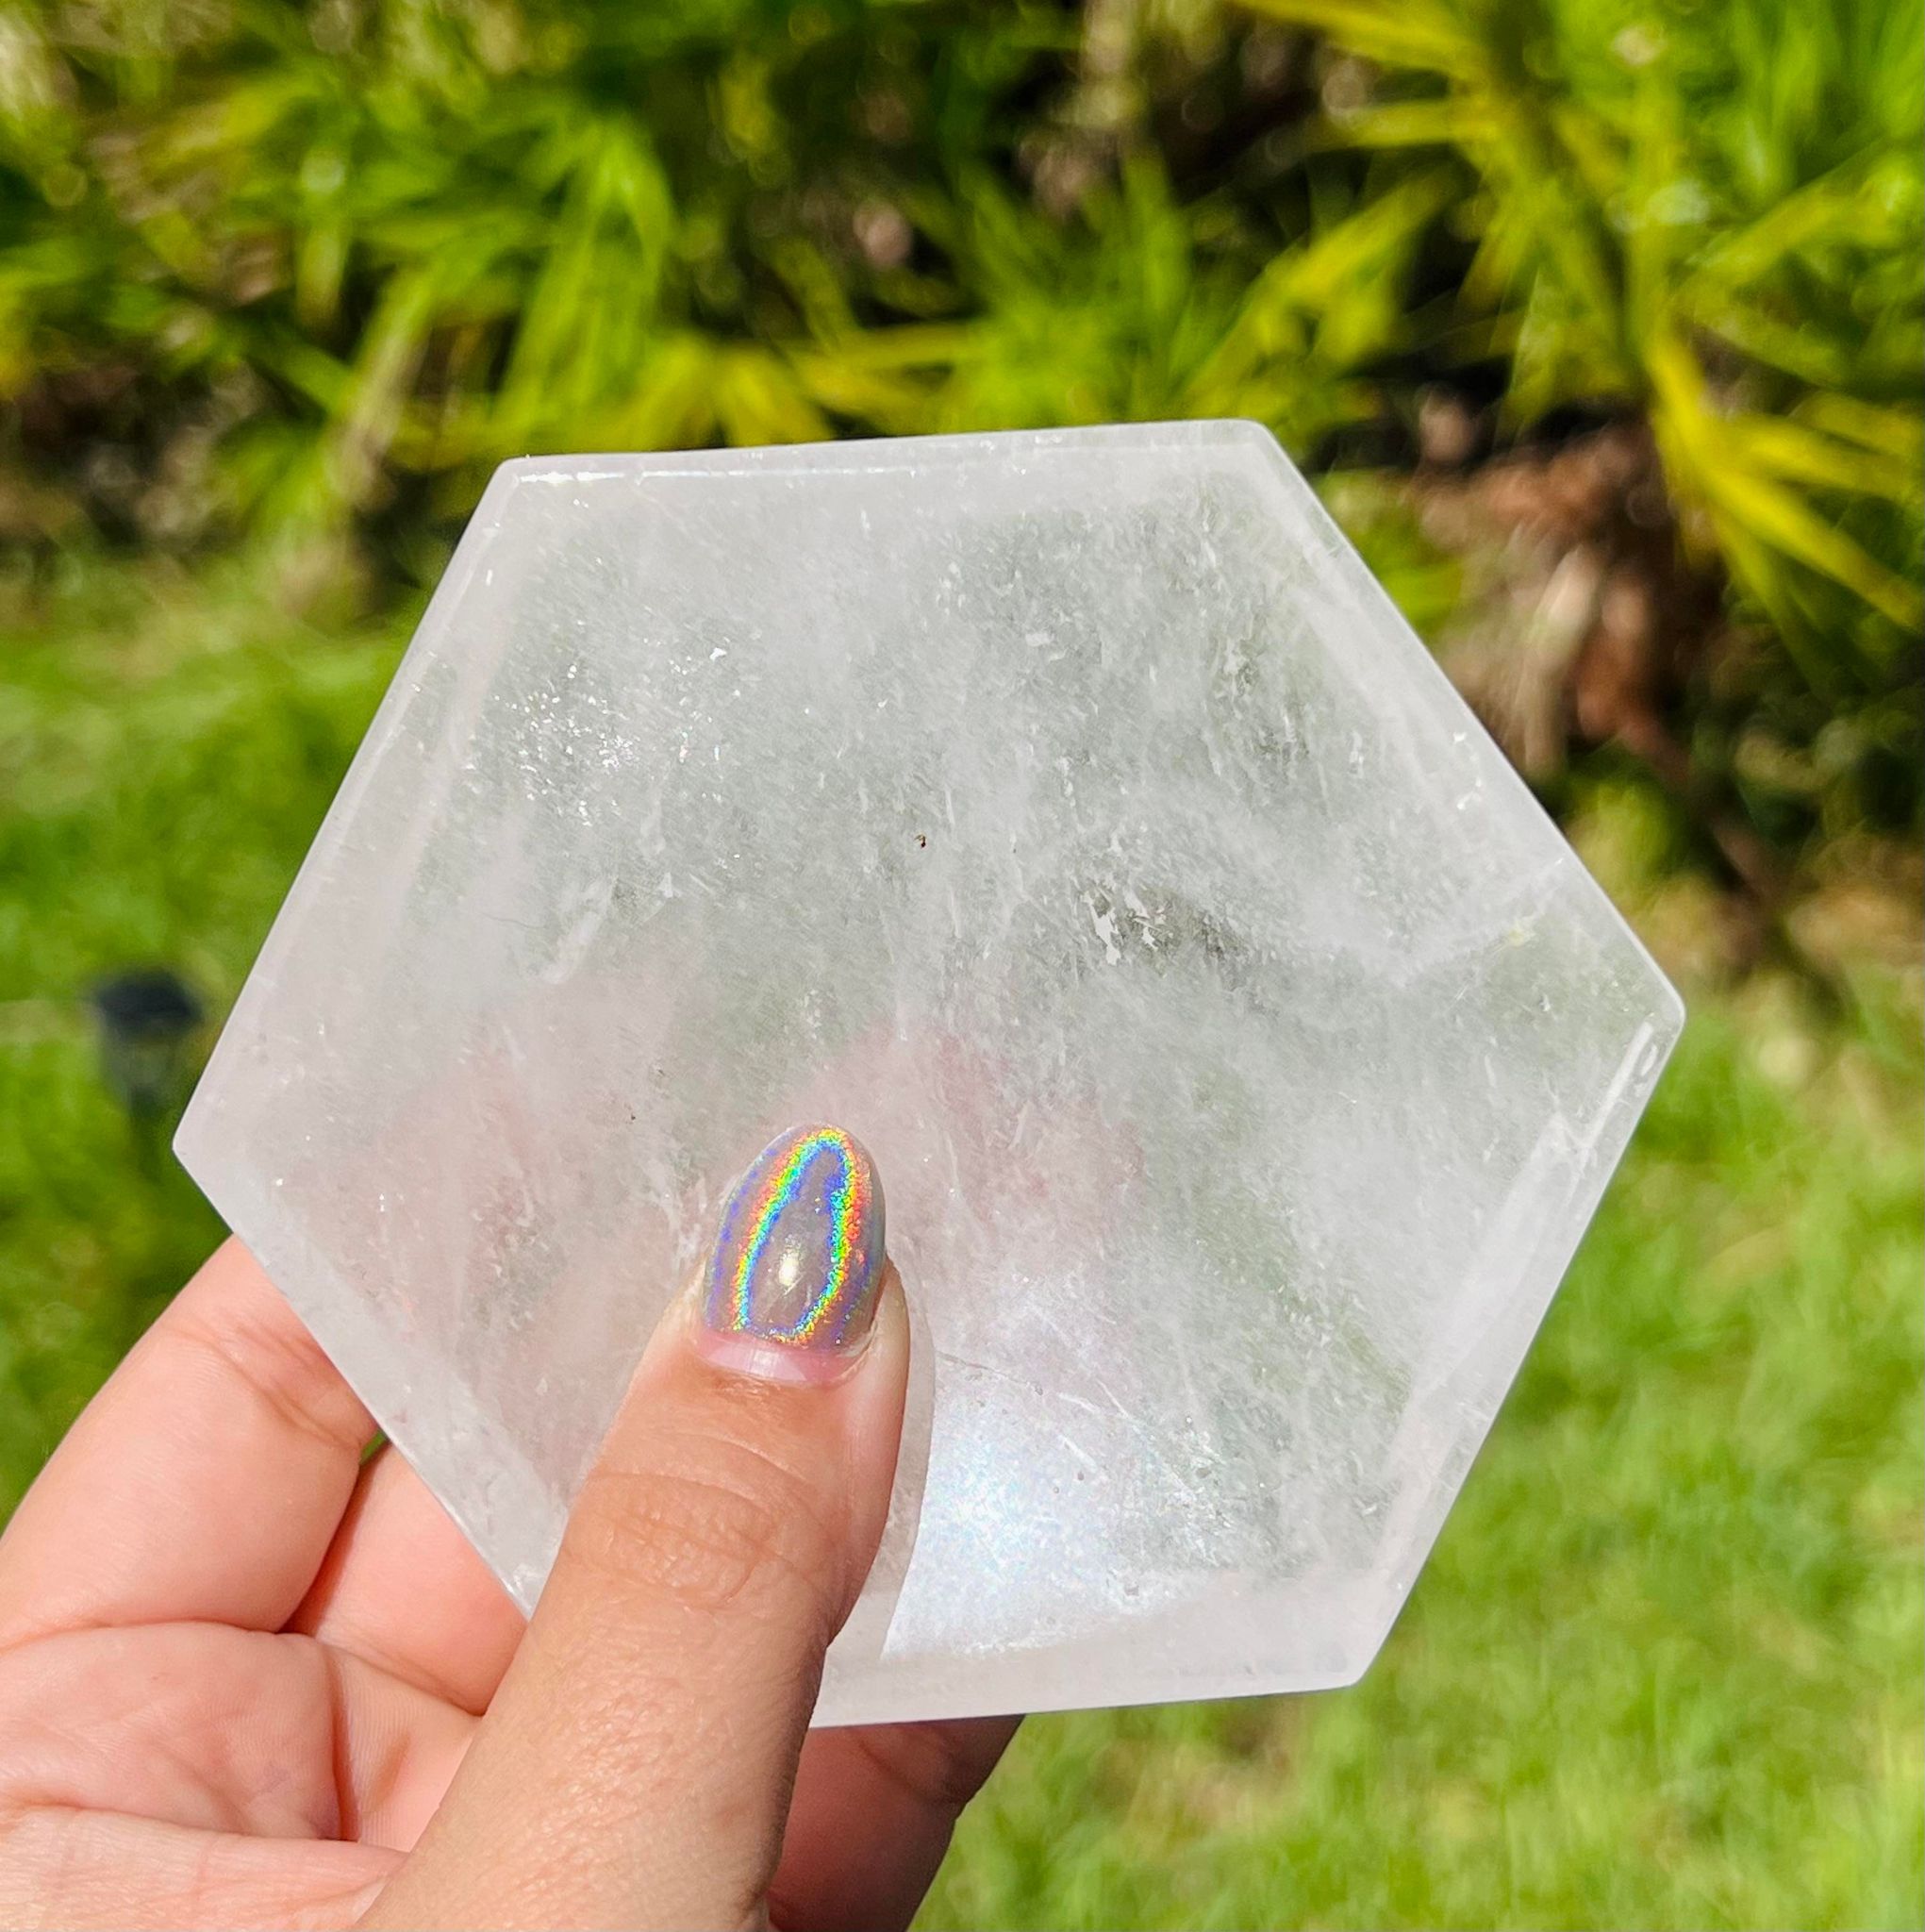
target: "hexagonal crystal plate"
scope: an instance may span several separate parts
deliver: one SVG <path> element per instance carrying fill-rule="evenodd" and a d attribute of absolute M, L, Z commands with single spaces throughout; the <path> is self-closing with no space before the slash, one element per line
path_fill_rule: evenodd
<path fill-rule="evenodd" d="M 1353 1678 L 1393 1621 L 1646 1098 L 1682 1020 L 1678 1000 L 1266 432 L 1219 422 L 677 456 L 536 459 L 506 464 L 489 489 L 247 984 L 179 1136 L 180 1156 L 521 1602 L 537 1596 L 574 1490 L 664 1299 L 696 1266 L 733 1174 L 779 1128 L 809 1117 L 846 1124 L 877 1156 L 918 1334 L 908 1439 L 882 1560 L 829 1665 L 818 1718 L 840 1722 L 1308 1688 Z"/>

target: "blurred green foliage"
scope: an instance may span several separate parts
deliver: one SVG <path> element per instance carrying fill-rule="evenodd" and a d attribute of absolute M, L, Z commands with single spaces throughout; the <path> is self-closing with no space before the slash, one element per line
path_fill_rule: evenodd
<path fill-rule="evenodd" d="M 1452 301 L 1452 325 L 1508 352 L 1504 414 L 1521 427 L 1570 406 L 1611 401 L 1649 423 L 1684 551 L 1715 559 L 1768 642 L 1698 651 L 1673 711 L 1699 784 L 1714 772 L 1768 841 L 1872 821 L 1917 834 L 1919 806 L 1919 553 L 1925 347 L 1925 24 L 1914 0 L 1730 0 L 1653 6 L 1614 0 L 1254 0 L 1265 15 L 1315 28 L 1379 66 L 1323 114 L 1327 140 L 1422 166 L 1447 152 L 1462 172 L 1449 218 L 1473 251 Z"/>
<path fill-rule="evenodd" d="M 1457 219 L 1476 250 L 1463 276 L 1462 304 L 1511 355 L 1507 409 L 1528 422 L 1565 403 L 1618 399 L 1649 414 L 1689 536 L 1716 548 L 1794 647 L 1833 645 L 1800 661 L 1820 690 L 1879 675 L 1896 638 L 1824 594 L 1834 584 L 1901 631 L 1917 631 L 1924 607 L 1911 571 L 1925 432 L 1917 406 L 1925 350 L 1925 256 L 1917 246 L 1925 207 L 1918 10 L 1885 0 L 1736 0 L 1725 6 L 1642 7 L 1617 0 L 1255 0 L 1266 14 L 1316 27 L 1381 64 L 1392 79 L 1326 117 L 1330 140 L 1372 149 L 1457 156 L 1470 175 Z"/>
<path fill-rule="evenodd" d="M 1670 500 L 1649 512 L 1733 598 L 1733 622 L 1665 658 L 1645 682 L 1698 775 L 1781 853 L 1840 823 L 1919 830 L 1921 223 L 1925 81 L 1921 0 L 51 0 L 0 16 L 0 528 L 41 548 L 89 532 L 181 550 L 244 539 L 340 563 L 342 532 L 384 581 L 428 581 L 491 464 L 527 450 L 762 441 L 1187 414 L 1253 415 L 1312 466 L 1408 466 L 1426 400 L 1441 386 L 1490 419 L 1500 444 L 1625 415 L 1650 425 Z"/>
<path fill-rule="evenodd" d="M 168 961 L 225 1013 L 400 653 L 394 627 L 328 636 L 273 608 L 257 591 L 208 587 L 163 600 L 119 574 L 86 573 L 52 601 L 0 614 L 0 1519 L 4 1517 L 81 1405 L 221 1236 L 220 1223 L 166 1149 L 173 1117 L 144 1118 L 124 1108 L 107 1075 L 101 1041 L 80 995 L 131 962 Z"/>
<path fill-rule="evenodd" d="M 1079 55 L 1090 25 L 1070 8 L 1031 4 L 808 5 L 712 0 L 664 7 L 379 3 L 363 8 L 249 6 L 208 19 L 111 7 L 55 16 L 16 43 L 4 370 L 16 395 L 52 372 L 122 367 L 212 430 L 202 510 L 234 527 L 393 505 L 408 478 L 445 484 L 427 508 L 464 508 L 493 461 L 532 448 L 754 441 L 1187 412 L 1262 414 L 1302 449 L 1376 406 L 1354 373 L 1404 340 L 1403 299 L 1420 231 L 1443 202 L 1440 175 L 1316 218 L 1311 179 L 1276 167 L 1264 193 L 1202 193 L 1122 112 L 1079 117 Z M 1229 60 L 1234 36 L 1215 8 L 1191 8 L 1202 72 Z M 1137 58 L 1191 66 L 1174 23 Z"/>

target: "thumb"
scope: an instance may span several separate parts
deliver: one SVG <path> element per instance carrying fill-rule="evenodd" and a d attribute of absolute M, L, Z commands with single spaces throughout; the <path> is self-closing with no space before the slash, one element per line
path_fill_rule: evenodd
<path fill-rule="evenodd" d="M 684 1297 L 665 1317 L 573 1507 L 554 1570 L 521 1648 L 436 1818 L 370 1915 L 369 1924 L 728 1926 L 760 1923 L 825 1650 L 857 1596 L 883 1530 L 901 1428 L 908 1342 L 899 1284 L 884 1260 L 882 1194 L 869 1156 L 839 1129 L 816 1127 L 785 1134 L 755 1160 L 728 1201 L 699 1300 Z"/>

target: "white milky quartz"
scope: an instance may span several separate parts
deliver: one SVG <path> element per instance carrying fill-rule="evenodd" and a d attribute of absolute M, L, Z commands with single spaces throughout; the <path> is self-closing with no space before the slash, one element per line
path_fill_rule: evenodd
<path fill-rule="evenodd" d="M 1307 1689 L 1353 1679 L 1385 1640 L 1682 1024 L 1678 999 L 1264 430 L 1203 423 L 701 454 L 530 459 L 504 465 L 485 496 L 247 984 L 178 1137 L 179 1155 L 523 1605 L 539 1594 L 572 1496 L 665 1299 L 698 1265 L 735 1173 L 783 1127 L 834 1120 L 873 1150 L 917 1330 L 909 1432 L 883 1558 L 827 1669 L 819 1721 L 880 1720 Z"/>

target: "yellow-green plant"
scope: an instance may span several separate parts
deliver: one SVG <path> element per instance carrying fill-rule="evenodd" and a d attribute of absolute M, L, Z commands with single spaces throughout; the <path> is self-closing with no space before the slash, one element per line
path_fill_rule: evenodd
<path fill-rule="evenodd" d="M 1917 578 L 1920 491 L 1921 263 L 1921 13 L 1915 0 L 1733 0 L 1718 6 L 1615 0 L 1253 0 L 1260 12 L 1313 30 L 1381 69 L 1379 83 L 1324 116 L 1323 139 L 1337 144 L 1460 158 L 1468 177 L 1457 223 L 1473 250 L 1458 296 L 1458 322 L 1508 353 L 1512 420 L 1525 425 L 1563 404 L 1628 405 L 1647 413 L 1686 531 L 1716 550 L 1821 691 L 1886 675 L 1925 617 Z M 1860 608 L 1843 615 L 1825 586 L 1840 586 Z"/>
<path fill-rule="evenodd" d="M 83 14 L 51 8 L 20 17 L 1 47 L 0 254 L 0 403 L 131 367 L 152 381 L 140 434 L 175 445 L 154 488 L 191 495 L 194 527 L 297 529 L 369 509 L 461 508 L 501 456 L 555 446 L 662 446 L 1188 413 L 1255 414 L 1302 450 L 1385 408 L 1376 375 L 1412 341 L 1405 299 L 1417 238 L 1449 193 L 1440 170 L 1394 181 L 1381 196 L 1334 188 L 1286 219 L 1176 179 L 1153 140 L 1133 136 L 1102 154 L 1071 208 L 1039 208 L 1020 150 L 1033 134 L 1071 139 L 1083 23 L 1075 7 L 1032 0 L 899 6 L 685 0 L 638 9 L 613 0 L 370 0 L 357 8 L 241 0 L 222 16 L 168 16 L 108 0 Z M 1220 67 L 1236 44 L 1209 8 Z"/>
<path fill-rule="evenodd" d="M 346 528 L 389 572 L 425 576 L 496 459 L 544 447 L 645 447 L 1187 414 L 1253 415 L 1313 465 L 1397 452 L 1430 381 L 1503 390 L 1507 433 L 1539 433 L 1564 410 L 1641 413 L 1650 423 L 1684 535 L 1735 585 L 1751 642 L 1670 702 L 1668 726 L 1782 848 L 1823 824 L 1919 824 L 1920 251 L 1923 0 L 225 0 L 219 8 L 120 0 L 0 0 L 0 537 L 82 529 L 179 549 Z"/>

